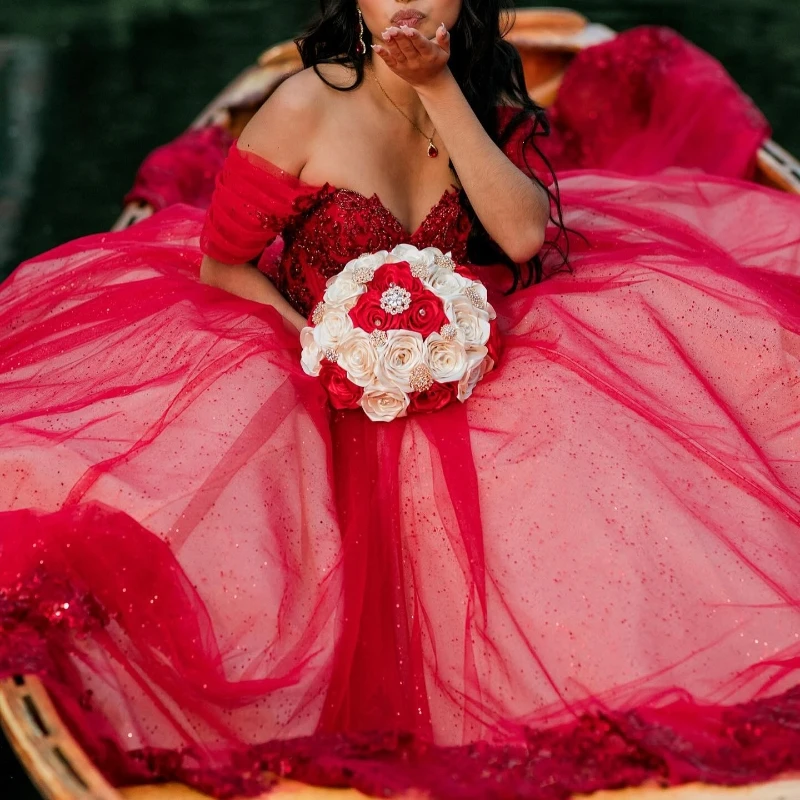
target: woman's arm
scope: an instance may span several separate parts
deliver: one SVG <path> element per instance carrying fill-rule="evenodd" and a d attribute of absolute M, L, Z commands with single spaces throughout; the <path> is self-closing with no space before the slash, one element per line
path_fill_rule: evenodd
<path fill-rule="evenodd" d="M 394 72 L 413 86 L 444 143 L 456 169 L 461 183 L 486 231 L 515 263 L 525 263 L 538 253 L 544 241 L 546 227 L 550 214 L 550 202 L 546 191 L 515 166 L 490 138 L 475 115 L 448 67 L 450 36 L 442 26 L 432 42 L 414 28 L 389 28 L 383 43 L 374 50 Z"/>
<path fill-rule="evenodd" d="M 308 75 L 301 74 L 291 77 L 279 86 L 244 129 L 236 144 L 241 152 L 253 152 L 291 175 L 298 176 L 305 162 L 308 145 L 308 136 L 297 136 L 296 131 L 314 131 L 317 112 L 310 93 L 315 83 Z M 288 322 L 300 330 L 307 325 L 306 319 L 292 307 L 266 275 L 250 264 L 229 265 L 205 255 L 201 265 L 200 282 L 217 287 L 237 296 L 275 307 Z M 273 123 L 277 118 L 281 124 Z"/>
<path fill-rule="evenodd" d="M 237 265 L 224 264 L 205 255 L 201 264 L 200 275 L 201 282 L 224 290 L 239 297 L 272 306 L 291 324 L 299 330 L 308 324 L 306 319 L 290 305 L 273 284 L 261 271 L 249 264 Z"/>

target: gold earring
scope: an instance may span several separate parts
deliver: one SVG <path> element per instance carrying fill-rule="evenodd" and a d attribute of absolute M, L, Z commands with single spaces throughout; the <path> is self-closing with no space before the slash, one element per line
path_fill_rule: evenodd
<path fill-rule="evenodd" d="M 358 10 L 359 26 L 359 40 L 356 49 L 357 55 L 362 56 L 366 55 L 366 44 L 364 38 L 365 29 L 363 15 L 360 8 Z"/>

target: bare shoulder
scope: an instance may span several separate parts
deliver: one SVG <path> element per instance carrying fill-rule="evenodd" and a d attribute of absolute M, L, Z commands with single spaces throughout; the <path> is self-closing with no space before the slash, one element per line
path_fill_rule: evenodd
<path fill-rule="evenodd" d="M 291 76 L 279 85 L 245 128 L 240 137 L 238 145 L 240 149 L 253 152 L 291 174 L 296 175 L 300 174 L 313 148 L 315 137 L 322 126 L 333 99 L 332 95 L 342 94 L 334 88 L 344 88 L 352 83 L 352 77 L 348 80 L 349 69 L 336 65 L 320 65 L 318 74 L 312 69 L 305 69 Z"/>

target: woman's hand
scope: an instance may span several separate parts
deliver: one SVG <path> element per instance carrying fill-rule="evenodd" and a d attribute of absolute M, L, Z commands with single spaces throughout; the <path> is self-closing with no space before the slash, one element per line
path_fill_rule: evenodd
<path fill-rule="evenodd" d="M 382 33 L 383 45 L 373 45 L 373 50 L 395 74 L 402 78 L 414 88 L 420 88 L 433 82 L 445 72 L 450 58 L 450 35 L 443 23 L 438 29 L 433 40 L 428 39 L 416 29 L 408 26 L 391 27 Z"/>
<path fill-rule="evenodd" d="M 308 325 L 307 320 L 282 296 L 269 278 L 251 264 L 229 265 L 217 261 L 205 255 L 201 263 L 200 274 L 200 282 L 221 289 L 239 297 L 274 307 L 288 323 L 299 332 Z"/>

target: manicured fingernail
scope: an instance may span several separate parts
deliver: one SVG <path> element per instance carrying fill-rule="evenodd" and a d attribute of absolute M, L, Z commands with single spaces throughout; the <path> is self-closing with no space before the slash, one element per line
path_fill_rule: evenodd
<path fill-rule="evenodd" d="M 444 23 L 442 23 L 440 27 L 440 31 L 441 30 L 443 34 L 445 34 L 447 33 L 447 29 Z"/>

